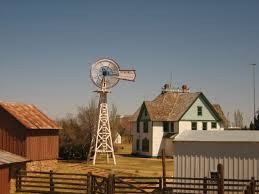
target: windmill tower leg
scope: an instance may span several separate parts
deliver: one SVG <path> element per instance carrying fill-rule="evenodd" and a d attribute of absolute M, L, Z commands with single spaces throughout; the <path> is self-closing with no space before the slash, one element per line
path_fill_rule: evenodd
<path fill-rule="evenodd" d="M 101 103 L 99 108 L 100 108 L 99 114 L 98 125 L 95 143 L 95 150 L 93 160 L 93 165 L 95 165 L 97 154 L 100 153 L 106 154 L 107 158 L 107 163 L 109 160 L 109 154 L 111 154 L 113 158 L 114 164 L 116 164 L 116 162 L 114 152 L 112 139 L 111 134 L 109 119 L 108 111 L 108 107 L 107 103 Z"/>

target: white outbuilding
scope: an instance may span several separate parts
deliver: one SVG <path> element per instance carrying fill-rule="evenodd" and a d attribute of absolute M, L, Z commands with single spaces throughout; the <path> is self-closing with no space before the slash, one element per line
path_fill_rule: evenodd
<path fill-rule="evenodd" d="M 238 130 L 240 131 L 186 131 L 176 136 L 173 141 L 174 147 L 173 155 L 174 157 L 174 177 L 195 177 L 199 178 L 206 177 L 210 177 L 212 172 L 216 171 L 218 162 L 224 165 L 224 177 L 231 179 L 249 179 L 254 176 L 258 181 L 259 177 L 259 131 L 250 131 L 246 130 L 244 131 Z"/>
<path fill-rule="evenodd" d="M 115 136 L 115 138 L 114 143 L 117 144 L 121 144 L 122 143 L 122 139 L 120 134 L 117 132 Z"/>

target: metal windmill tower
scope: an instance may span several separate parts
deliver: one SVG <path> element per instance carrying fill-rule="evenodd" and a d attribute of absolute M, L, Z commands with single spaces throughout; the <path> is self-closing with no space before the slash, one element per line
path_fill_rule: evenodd
<path fill-rule="evenodd" d="M 135 70 L 120 70 L 119 66 L 114 60 L 105 58 L 99 60 L 91 66 L 91 70 L 90 75 L 91 79 L 95 85 L 99 88 L 96 92 L 100 94 L 99 101 L 99 112 L 97 129 L 94 132 L 93 137 L 91 142 L 91 146 L 88 154 L 87 163 L 93 155 L 93 163 L 95 166 L 96 158 L 98 153 L 106 154 L 107 158 L 107 162 L 109 162 L 109 155 L 111 155 L 113 159 L 114 164 L 116 164 L 111 133 L 110 125 L 109 120 L 107 98 L 107 94 L 110 92 L 107 90 L 113 87 L 121 80 L 134 81 L 136 76 Z"/>

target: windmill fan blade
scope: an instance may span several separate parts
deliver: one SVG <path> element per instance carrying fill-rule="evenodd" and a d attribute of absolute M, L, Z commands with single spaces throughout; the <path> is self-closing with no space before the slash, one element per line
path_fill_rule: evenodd
<path fill-rule="evenodd" d="M 135 70 L 120 70 L 119 73 L 119 79 L 124 80 L 131 81 L 135 81 L 136 75 L 136 74 Z"/>

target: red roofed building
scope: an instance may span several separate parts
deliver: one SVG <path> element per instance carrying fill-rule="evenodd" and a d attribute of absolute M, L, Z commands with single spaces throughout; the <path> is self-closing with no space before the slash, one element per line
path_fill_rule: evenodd
<path fill-rule="evenodd" d="M 59 131 L 60 127 L 53 121 L 49 118 L 33 105 L 24 104 L 18 103 L 14 103 L 0 102 L 0 149 L 22 156 L 32 161 L 52 160 L 56 160 L 58 158 L 59 142 Z"/>

